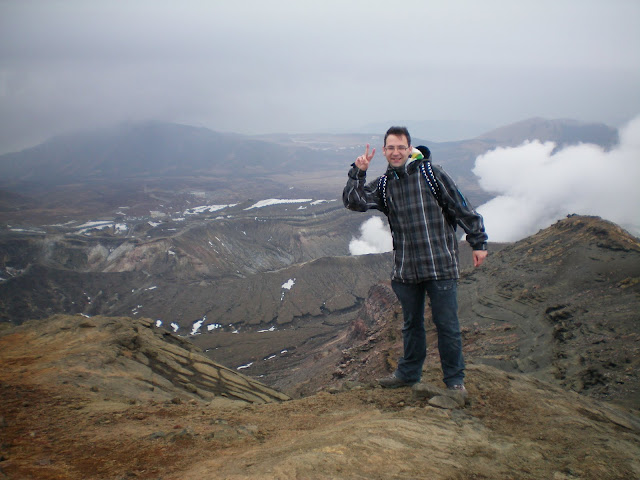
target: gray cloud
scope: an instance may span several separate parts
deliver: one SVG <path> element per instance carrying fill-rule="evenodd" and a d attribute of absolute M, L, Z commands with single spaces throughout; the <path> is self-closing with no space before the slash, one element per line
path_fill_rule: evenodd
<path fill-rule="evenodd" d="M 404 118 L 410 127 L 412 120 L 459 120 L 493 127 L 535 116 L 552 118 L 563 117 L 621 125 L 640 112 L 640 28 L 640 3 L 625 0 L 491 1 L 424 2 L 420 0 L 380 1 L 198 1 L 158 1 L 0 0 L 0 153 L 21 148 L 60 132 L 124 121 L 154 119 L 189 123 L 239 133 L 298 132 L 356 129 L 366 124 Z"/>

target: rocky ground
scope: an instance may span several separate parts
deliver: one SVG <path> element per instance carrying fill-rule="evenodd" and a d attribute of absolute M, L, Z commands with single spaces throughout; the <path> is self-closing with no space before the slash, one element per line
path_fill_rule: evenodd
<path fill-rule="evenodd" d="M 531 237 L 491 253 L 487 262 L 479 269 L 465 269 L 459 284 L 459 311 L 465 354 L 476 362 L 496 367 L 508 372 L 529 374 L 572 391 L 640 410 L 640 331 L 638 327 L 640 304 L 640 245 L 636 239 L 615 225 L 597 218 L 575 216 L 563 220 Z M 369 382 L 382 372 L 392 372 L 401 353 L 402 312 L 387 280 L 372 286 L 355 318 L 349 325 L 336 330 L 320 344 L 308 343 L 285 357 L 256 363 L 244 373 L 261 376 L 262 381 L 293 396 L 307 395 L 327 386 L 339 386 L 345 382 Z M 428 351 L 428 364 L 436 366 L 439 362 L 436 333 L 427 307 L 426 312 Z M 210 353 L 221 362 L 229 348 Z M 461 258 L 470 258 L 470 252 L 463 248 Z M 277 337 L 273 337 L 272 349 L 281 344 Z"/>
<path fill-rule="evenodd" d="M 291 400 L 263 384 L 211 361 L 189 342 L 152 326 L 152 321 L 105 317 L 60 316 L 3 329 L 0 338 L 0 479 L 228 479 L 514 479 L 606 479 L 637 478 L 640 474 L 640 418 L 638 411 L 576 393 L 528 375 L 507 372 L 477 362 L 473 353 L 468 357 L 467 384 L 469 396 L 466 402 L 424 394 L 441 384 L 439 368 L 432 352 L 421 383 L 417 387 L 388 390 L 377 387 L 374 378 L 393 367 L 398 349 L 394 325 L 385 325 L 379 320 L 400 314 L 387 286 L 374 286 L 354 325 L 340 341 L 351 348 L 333 351 L 331 344 L 294 367 L 288 385 L 302 397 Z"/>
<path fill-rule="evenodd" d="M 16 324 L 31 319 L 46 318 L 56 313 L 119 316 L 143 316 L 181 325 L 183 335 L 190 331 L 193 323 L 207 316 L 212 323 L 266 325 L 277 318 L 280 324 L 290 322 L 294 316 L 319 315 L 319 310 L 325 303 L 337 310 L 357 306 L 356 296 L 362 298 L 370 284 L 383 275 L 387 277 L 389 266 L 381 260 L 367 260 L 349 256 L 348 244 L 365 218 L 350 213 L 334 200 L 312 205 L 307 200 L 303 211 L 285 204 L 251 209 L 252 202 L 219 211 L 188 215 L 180 220 L 126 217 L 122 220 L 123 232 L 114 233 L 112 229 L 84 231 L 79 223 L 41 227 L 36 231 L 0 228 L 0 320 Z M 344 278 L 347 269 L 360 272 L 361 281 L 335 288 L 325 277 Z M 294 277 L 297 282 L 295 290 L 305 289 L 294 303 L 290 295 L 282 298 L 282 285 Z M 256 302 L 247 308 L 246 292 L 251 292 Z M 307 263 L 317 260 L 312 271 Z"/>
<path fill-rule="evenodd" d="M 365 384 L 285 402 L 254 404 L 231 400 L 191 401 L 111 401 L 56 382 L 53 375 L 48 382 L 36 384 L 20 379 L 18 365 L 1 373 L 0 435 L 2 439 L 0 479 L 161 479 L 165 480 L 250 479 L 514 479 L 610 479 L 637 478 L 640 474 L 640 423 L 636 415 L 525 376 L 509 374 L 487 366 L 471 365 L 470 404 L 460 409 L 443 409 L 431 406 L 426 399 L 414 397 L 411 389 L 384 390 Z M 428 371 L 424 382 L 437 382 L 438 373 L 436 369 Z"/>

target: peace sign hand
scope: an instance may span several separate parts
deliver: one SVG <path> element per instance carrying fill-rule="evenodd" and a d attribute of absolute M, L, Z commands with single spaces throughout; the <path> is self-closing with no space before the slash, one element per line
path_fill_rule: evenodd
<path fill-rule="evenodd" d="M 355 162 L 356 167 L 365 172 L 368 168 L 371 160 L 375 154 L 375 149 L 374 147 L 370 154 L 369 150 L 370 146 L 368 143 L 366 147 L 365 153 L 357 158 Z"/>

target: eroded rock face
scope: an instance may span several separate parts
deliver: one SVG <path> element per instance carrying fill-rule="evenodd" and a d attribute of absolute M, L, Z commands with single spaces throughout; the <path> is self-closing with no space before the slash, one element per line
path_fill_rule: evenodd
<path fill-rule="evenodd" d="M 640 364 L 640 330 L 638 322 L 640 307 L 640 242 L 618 226 L 595 217 L 571 216 L 536 234 L 507 247 L 489 258 L 483 268 L 465 274 L 460 282 L 460 315 L 466 354 L 475 360 L 510 371 L 532 374 L 544 380 L 556 382 L 565 388 L 599 398 L 623 403 L 636 409 L 640 403 L 640 378 L 636 373 Z"/>
<path fill-rule="evenodd" d="M 60 313 L 115 316 L 144 316 L 180 325 L 186 335 L 193 323 L 206 315 L 211 322 L 229 325 L 287 324 L 300 317 L 322 315 L 353 308 L 363 298 L 371 284 L 389 274 L 389 259 L 365 260 L 349 256 L 348 244 L 365 217 L 352 214 L 332 201 L 325 206 L 316 205 L 298 216 L 283 210 L 260 217 L 254 210 L 245 211 L 246 204 L 232 209 L 228 218 L 218 219 L 214 214 L 151 227 L 140 219 L 128 236 L 105 233 L 84 236 L 60 227 L 34 234 L 0 231 L 0 322 L 20 323 Z M 280 286 L 295 279 L 295 300 Z"/>
<path fill-rule="evenodd" d="M 91 317 L 57 315 L 45 321 L 32 321 L 4 332 L 0 340 L 0 356 L 4 362 L 24 358 L 29 358 L 29 367 L 26 374 L 35 382 L 42 383 L 56 382 L 81 387 L 94 394 L 117 400 L 135 401 L 184 399 L 209 400 L 220 397 L 254 403 L 288 400 L 289 397 L 252 379 L 212 361 L 191 343 L 166 331 L 156 329 L 151 320 L 113 317 Z"/>

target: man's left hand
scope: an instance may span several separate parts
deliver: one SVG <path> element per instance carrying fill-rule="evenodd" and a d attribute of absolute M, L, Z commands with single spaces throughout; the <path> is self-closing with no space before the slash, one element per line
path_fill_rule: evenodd
<path fill-rule="evenodd" d="M 488 254 L 488 251 L 484 250 L 473 250 L 472 252 L 474 267 L 479 267 L 483 263 L 486 258 Z"/>

